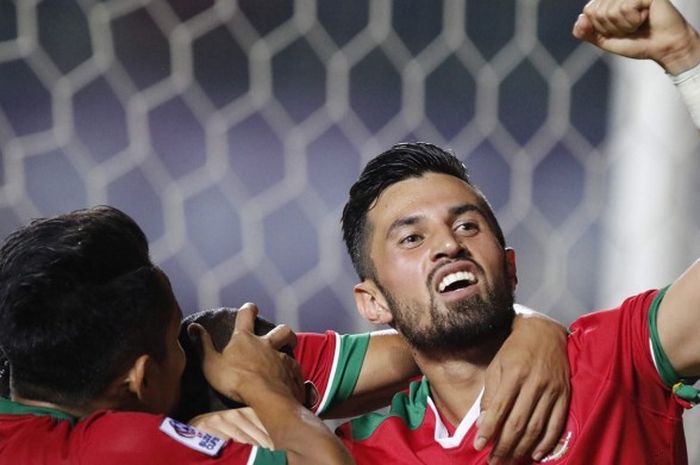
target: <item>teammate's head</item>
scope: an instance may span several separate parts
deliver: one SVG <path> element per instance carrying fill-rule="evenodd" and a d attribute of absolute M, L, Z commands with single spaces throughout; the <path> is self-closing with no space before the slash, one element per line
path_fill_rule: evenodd
<path fill-rule="evenodd" d="M 369 322 L 393 325 L 419 351 L 449 355 L 481 345 L 508 331 L 513 317 L 513 294 L 516 282 L 514 252 L 506 247 L 502 232 L 486 199 L 470 182 L 464 167 L 453 155 L 431 144 L 398 144 L 371 160 L 350 192 L 350 199 L 345 207 L 343 222 L 346 243 L 362 281 L 355 288 L 356 302 L 361 313 Z"/>
<path fill-rule="evenodd" d="M 165 274 L 150 262 L 146 236 L 131 218 L 117 209 L 101 206 L 34 221 L 7 237 L 0 249 L 0 344 L 10 364 L 13 395 L 27 399 L 43 401 L 80 409 L 90 405 L 107 394 L 116 396 L 114 408 L 123 407 L 119 403 L 128 402 L 130 407 L 161 411 L 172 407 L 178 389 L 156 393 L 153 389 L 177 385 L 184 364 L 177 340 L 180 312 Z M 132 399 L 128 401 L 119 394 L 121 388 Z M 149 379 L 149 389 L 145 391 L 140 383 Z"/>
<path fill-rule="evenodd" d="M 367 214 L 381 194 L 389 187 L 406 179 L 420 177 L 427 173 L 441 173 L 456 177 L 469 185 L 478 194 L 480 205 L 500 243 L 505 248 L 505 239 L 499 224 L 487 200 L 470 180 L 466 167 L 454 155 L 435 145 L 423 142 L 415 143 L 399 143 L 372 159 L 366 166 L 350 190 L 349 197 L 342 214 L 342 228 L 345 243 L 354 267 L 361 280 L 373 277 L 373 264 L 367 249 L 368 239 L 372 233 L 372 225 L 367 223 Z"/>
<path fill-rule="evenodd" d="M 215 349 L 221 353 L 230 339 L 235 327 L 238 309 L 223 307 L 198 312 L 187 316 L 181 323 L 179 339 L 186 356 L 187 363 L 181 381 L 181 397 L 176 409 L 172 413 L 173 417 L 182 421 L 186 421 L 198 415 L 208 412 L 242 407 L 243 405 L 219 393 L 210 386 L 203 374 L 201 362 L 201 349 L 197 340 L 192 340 L 187 329 L 193 322 L 202 326 L 209 334 Z M 265 335 L 276 326 L 258 315 L 255 321 L 254 330 L 255 335 Z M 285 346 L 280 350 L 293 358 L 293 353 L 291 347 Z"/>

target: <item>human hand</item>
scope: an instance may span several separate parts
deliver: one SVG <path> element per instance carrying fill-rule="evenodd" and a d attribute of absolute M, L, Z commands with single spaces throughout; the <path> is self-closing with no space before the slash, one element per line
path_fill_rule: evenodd
<path fill-rule="evenodd" d="M 490 465 L 524 457 L 532 451 L 533 460 L 540 460 L 555 446 L 560 437 L 567 418 L 570 391 L 568 362 L 566 350 L 566 330 L 559 324 L 544 316 L 528 316 L 518 315 L 514 321 L 512 334 L 507 339 L 486 371 L 485 390 L 481 403 L 482 413 L 477 423 L 478 431 L 474 445 L 477 450 L 482 450 L 492 438 L 494 443 L 490 458 Z"/>
<path fill-rule="evenodd" d="M 700 60 L 700 39 L 696 31 L 687 23 L 685 19 L 668 0 L 591 0 L 584 8 L 573 27 L 573 35 L 577 38 L 591 43 L 606 51 L 627 57 L 641 59 L 651 59 L 657 62 L 669 73 L 678 74 L 696 65 Z"/>
<path fill-rule="evenodd" d="M 237 442 L 274 450 L 274 445 L 267 431 L 252 408 L 246 407 L 241 408 L 231 409 L 208 413 L 197 416 L 188 423 L 200 430 L 224 439 L 231 439 Z"/>
<path fill-rule="evenodd" d="M 305 392 L 298 363 L 277 349 L 286 345 L 293 347 L 296 342 L 296 335 L 286 325 L 279 325 L 263 336 L 255 336 L 253 331 L 257 308 L 249 303 L 241 307 L 237 315 L 235 328 L 228 343 L 220 353 L 216 350 L 209 334 L 201 325 L 194 323 L 188 327 L 188 334 L 199 341 L 200 351 L 203 355 L 202 370 L 209 384 L 219 392 L 232 399 L 249 405 L 263 395 L 265 390 L 272 390 L 281 394 L 290 396 L 301 402 L 304 402 Z"/>

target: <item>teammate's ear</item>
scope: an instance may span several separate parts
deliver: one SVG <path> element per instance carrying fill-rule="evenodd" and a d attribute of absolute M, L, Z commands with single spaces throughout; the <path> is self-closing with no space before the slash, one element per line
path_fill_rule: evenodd
<path fill-rule="evenodd" d="M 388 306 L 385 298 L 383 294 L 372 280 L 366 279 L 353 287 L 353 293 L 358 311 L 364 319 L 373 324 L 379 325 L 382 324 L 390 324 L 393 320 L 393 316 Z"/>
<path fill-rule="evenodd" d="M 152 358 L 148 354 L 143 354 L 136 359 L 131 367 L 128 371 L 125 380 L 128 391 L 132 393 L 140 402 L 146 404 L 150 394 L 149 389 L 149 384 L 151 384 L 149 373 L 151 371 L 153 362 Z"/>
<path fill-rule="evenodd" d="M 507 247 L 505 250 L 506 270 L 508 279 L 510 283 L 512 291 L 515 291 L 518 281 L 517 276 L 516 253 L 513 248 Z"/>

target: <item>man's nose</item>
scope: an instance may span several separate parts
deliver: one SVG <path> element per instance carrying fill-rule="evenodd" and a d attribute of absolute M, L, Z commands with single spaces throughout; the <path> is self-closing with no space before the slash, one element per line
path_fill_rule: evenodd
<path fill-rule="evenodd" d="M 442 258 L 453 258 L 464 252 L 464 247 L 451 230 L 449 231 L 442 232 L 434 237 L 432 248 L 432 256 L 433 262 Z"/>

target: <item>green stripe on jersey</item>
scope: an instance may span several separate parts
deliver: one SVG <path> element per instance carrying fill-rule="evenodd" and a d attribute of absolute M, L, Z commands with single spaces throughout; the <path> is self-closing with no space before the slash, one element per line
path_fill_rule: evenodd
<path fill-rule="evenodd" d="M 252 462 L 249 460 L 247 465 L 286 465 L 287 463 L 286 453 L 283 451 L 274 451 L 267 449 L 255 447 L 251 454 L 255 454 L 254 460 Z"/>
<path fill-rule="evenodd" d="M 682 378 L 677 374 L 670 361 L 661 344 L 657 324 L 657 316 L 660 305 L 670 285 L 659 291 L 655 297 L 649 309 L 648 317 L 650 336 L 654 359 L 659 374 L 665 384 L 672 389 L 674 394 L 680 398 L 691 403 L 693 405 L 700 403 L 700 395 L 698 390 L 692 386 L 697 380 L 697 378 Z"/>
<path fill-rule="evenodd" d="M 0 398 L 0 414 L 19 415 L 25 415 L 50 416 L 59 420 L 67 420 L 74 424 L 77 420 L 75 417 L 57 409 L 24 405 L 5 398 Z"/>
<path fill-rule="evenodd" d="M 346 400 L 352 393 L 357 382 L 364 360 L 369 342 L 370 337 L 369 333 L 352 335 L 339 335 L 336 347 L 336 351 L 330 376 L 329 387 L 317 412 L 318 416 L 323 413 Z"/>
<path fill-rule="evenodd" d="M 424 376 L 421 381 L 415 381 L 410 384 L 408 394 L 404 393 L 398 393 L 393 397 L 390 409 L 388 413 L 370 413 L 351 421 L 352 438 L 359 441 L 367 439 L 371 436 L 383 422 L 393 417 L 401 418 L 410 430 L 415 430 L 421 425 L 425 416 L 427 409 L 427 399 L 430 393 L 429 382 Z"/>

